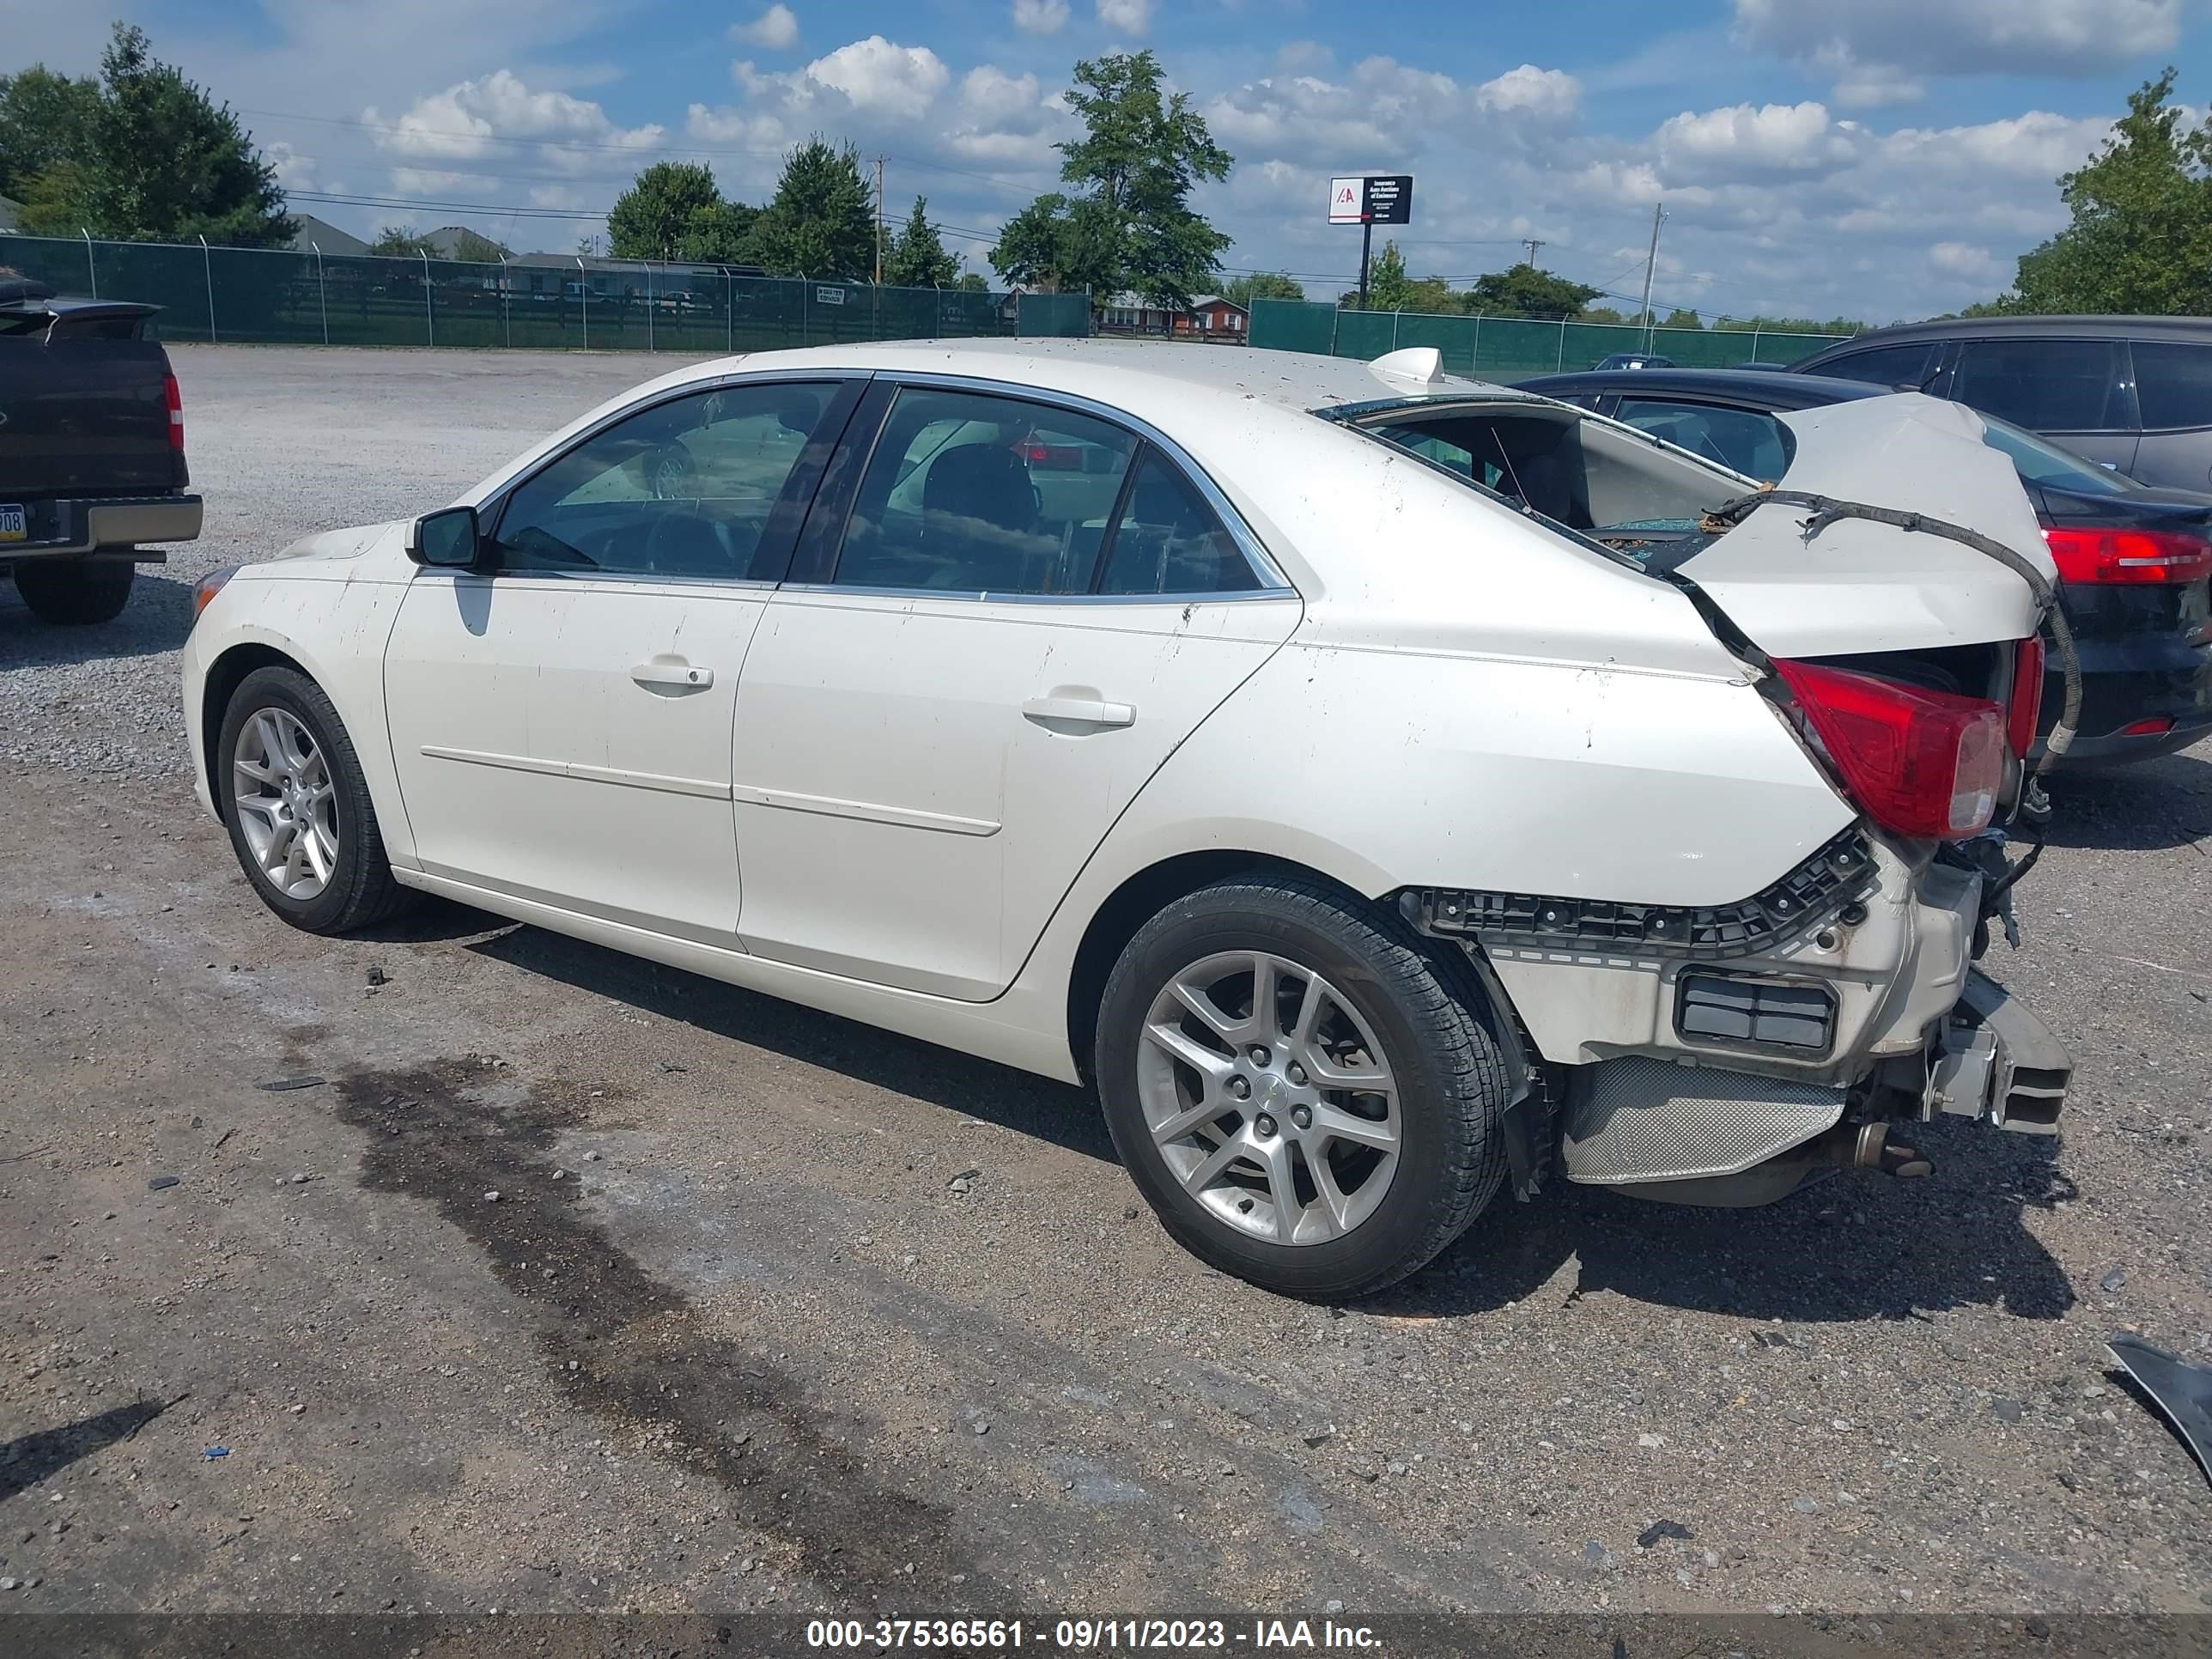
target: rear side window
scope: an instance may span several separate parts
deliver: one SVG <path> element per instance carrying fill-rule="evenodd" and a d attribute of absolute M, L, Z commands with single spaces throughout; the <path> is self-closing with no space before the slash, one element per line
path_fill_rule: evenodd
<path fill-rule="evenodd" d="M 1932 343 L 1923 342 L 1874 348 L 1820 362 L 1809 372 L 1887 386 L 1910 386 L 1917 388 L 1924 383 L 1936 348 Z"/>
<path fill-rule="evenodd" d="M 2136 389 L 2142 425 L 2147 430 L 2212 427 L 2212 346 L 2173 343 L 2138 342 L 2132 346 Z"/>
<path fill-rule="evenodd" d="M 2128 428 L 2119 343 L 2098 340 L 1993 339 L 1963 343 L 1951 395 L 1956 400 L 2036 431 L 2094 432 Z"/>
<path fill-rule="evenodd" d="M 1148 447 L 1145 451 L 1118 519 L 1097 592 L 1115 595 L 1184 594 L 1249 592 L 1259 587 L 1256 574 L 1207 501 L 1190 481 Z"/>

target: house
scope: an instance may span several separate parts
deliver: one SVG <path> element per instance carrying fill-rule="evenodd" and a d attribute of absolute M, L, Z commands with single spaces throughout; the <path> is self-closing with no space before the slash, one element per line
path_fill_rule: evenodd
<path fill-rule="evenodd" d="M 368 243 L 314 216 L 297 213 L 292 215 L 300 228 L 288 246 L 295 251 L 305 252 L 317 251 L 325 256 L 361 255 L 368 252 Z"/>
<path fill-rule="evenodd" d="M 1097 310 L 1097 331 L 1106 334 L 1168 336 L 1176 331 L 1174 309 L 1152 302 L 1132 292 L 1123 292 L 1109 296 Z"/>
<path fill-rule="evenodd" d="M 1195 296 L 1188 309 L 1173 315 L 1173 331 L 1177 337 L 1199 337 L 1224 343 L 1243 343 L 1249 322 L 1248 308 L 1216 294 Z"/>

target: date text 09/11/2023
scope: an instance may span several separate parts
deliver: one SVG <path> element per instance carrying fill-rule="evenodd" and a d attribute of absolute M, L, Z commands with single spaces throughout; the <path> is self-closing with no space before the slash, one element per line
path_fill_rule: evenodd
<path fill-rule="evenodd" d="M 1253 1619 L 1247 1628 L 1218 1619 L 1059 1619 L 1047 1626 L 1042 1620 L 916 1618 L 810 1620 L 805 1633 L 808 1648 L 830 1650 L 960 1650 L 985 1652 L 1030 1649 L 1046 1652 L 1184 1651 L 1243 1648 L 1257 1650 L 1336 1650 L 1364 1651 L 1382 1644 L 1370 1626 L 1304 1620 Z"/>

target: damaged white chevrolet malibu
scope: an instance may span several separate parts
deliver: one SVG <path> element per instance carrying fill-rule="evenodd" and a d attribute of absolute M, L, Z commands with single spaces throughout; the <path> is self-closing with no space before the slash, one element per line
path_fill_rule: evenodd
<path fill-rule="evenodd" d="M 444 508 L 413 520 L 324 534 L 202 585 L 183 691 L 200 793 L 267 906 L 300 928 L 343 933 L 426 891 L 1060 1079 L 1093 1079 L 1127 1168 L 1170 1233 L 1203 1260 L 1280 1292 L 1334 1299 L 1376 1291 L 1428 1262 L 1506 1188 L 1524 1200 L 1556 1178 L 1676 1200 L 1744 1205 L 1783 1196 L 1820 1162 L 1924 1172 L 1890 1127 L 1948 1112 L 2033 1133 L 2055 1131 L 2069 1064 L 2043 1025 L 1971 966 L 2014 870 L 1987 829 L 2017 798 L 2034 720 L 2050 562 L 2013 469 L 1960 405 L 1901 396 L 1788 416 L 1796 455 L 1778 491 L 1568 405 L 1441 374 L 1432 351 L 1359 362 L 1246 350 L 996 342 L 886 344 L 746 356 L 680 369 L 589 413 Z"/>

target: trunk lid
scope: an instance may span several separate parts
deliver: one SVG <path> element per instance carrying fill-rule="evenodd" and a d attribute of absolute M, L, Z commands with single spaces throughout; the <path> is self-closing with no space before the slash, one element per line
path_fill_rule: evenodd
<path fill-rule="evenodd" d="M 2036 631 L 2038 608 L 2026 583 L 1996 561 L 1948 538 L 1855 519 L 1832 523 L 1808 544 L 1802 534 L 1804 509 L 1764 507 L 1677 568 L 1676 573 L 1707 596 L 1750 641 L 1773 657 L 1824 657 L 1933 649 L 2024 638 Z M 1782 486 L 1844 501 L 1916 512 L 1979 532 L 2011 548 L 2055 580 L 2039 520 L 2010 459 L 1984 444 L 1980 418 L 1963 406 L 1911 393 L 1780 414 L 1796 441 Z"/>

